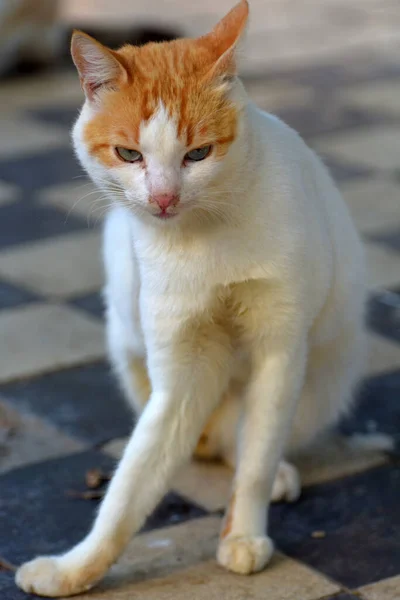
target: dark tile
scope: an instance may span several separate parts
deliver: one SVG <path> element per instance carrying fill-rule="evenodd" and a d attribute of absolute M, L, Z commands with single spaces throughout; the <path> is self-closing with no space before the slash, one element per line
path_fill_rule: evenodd
<path fill-rule="evenodd" d="M 50 554 L 63 552 L 79 541 L 89 529 L 98 507 L 99 501 L 73 498 L 68 494 L 68 490 L 85 490 L 85 474 L 89 469 L 100 468 L 106 472 L 112 472 L 115 466 L 115 461 L 99 452 L 89 451 L 59 459 L 40 463 L 12 471 L 0 478 L 1 493 L 0 516 L 2 524 L 1 536 L 2 556 L 12 563 L 17 565 L 39 554 Z M 174 494 L 168 494 L 145 525 L 145 530 L 162 527 L 204 515 L 204 511 Z M 5 600 L 22 600 L 30 597 L 18 591 L 13 582 L 13 574 L 5 571 L 0 571 L 0 588 L 1 598 Z"/>
<path fill-rule="evenodd" d="M 278 114 L 284 121 L 299 132 L 303 137 L 308 138 L 326 134 L 339 132 L 386 122 L 392 122 L 392 119 L 359 109 L 342 106 L 338 103 L 324 97 L 319 98 L 317 95 L 314 105 L 306 108 L 283 109 Z"/>
<path fill-rule="evenodd" d="M 394 227 L 388 231 L 380 233 L 372 234 L 368 234 L 366 237 L 368 240 L 382 245 L 393 251 L 393 250 L 400 253 L 400 216 L 399 218 L 399 223 Z M 399 215 L 400 213 L 400 207 L 399 209 Z M 399 274 L 399 280 L 400 278 L 400 272 Z"/>
<path fill-rule="evenodd" d="M 11 159 L 7 160 L 0 160 L 0 178 L 8 182 L 16 184 L 23 189 L 27 198 L 31 197 L 33 192 L 43 187 L 70 182 L 75 178 L 85 179 L 84 173 L 73 153 L 72 148 L 67 147 L 60 149 L 54 149 L 43 152 Z"/>
<path fill-rule="evenodd" d="M 340 426 L 343 433 L 350 435 L 356 433 L 382 433 L 392 436 L 397 447 L 400 452 L 400 369 L 396 371 L 369 378 L 362 385 L 359 391 L 357 401 L 353 410 L 342 422 Z"/>
<path fill-rule="evenodd" d="M 0 206 L 0 248 L 6 248 L 11 246 L 81 230 L 87 229 L 87 224 L 85 220 L 73 215 L 68 215 L 68 217 L 62 212 L 52 207 L 38 206 L 32 203 L 19 202 L 6 205 Z"/>
<path fill-rule="evenodd" d="M 374 176 L 374 170 L 369 168 L 347 162 L 342 162 L 331 157 L 327 157 L 321 156 L 325 165 L 326 165 L 335 181 L 340 184 L 340 183 L 352 180 L 352 179 L 361 178 L 365 179 Z"/>
<path fill-rule="evenodd" d="M 85 311 L 98 318 L 102 319 L 104 314 L 104 304 L 102 298 L 101 292 L 97 292 L 74 298 L 68 303 L 79 308 Z"/>
<path fill-rule="evenodd" d="M 15 286 L 0 280 L 0 310 L 2 309 L 14 307 L 36 301 L 39 299 L 39 296 Z"/>
<path fill-rule="evenodd" d="M 74 108 L 68 107 L 56 107 L 51 106 L 43 108 L 29 111 L 29 115 L 35 119 L 44 123 L 53 125 L 63 126 L 70 129 L 77 118 L 79 113 L 78 107 Z M 82 97 L 82 103 L 83 101 L 83 95 Z"/>
<path fill-rule="evenodd" d="M 400 546 L 399 542 L 400 516 L 399 492 L 400 486 L 400 466 L 387 465 L 363 473 L 306 489 L 298 502 L 293 505 L 278 505 L 271 508 L 270 518 L 271 534 L 279 549 L 294 558 L 309 565 L 348 588 L 354 588 L 396 575 L 400 572 Z M 313 531 L 324 531 L 325 537 L 316 538 L 312 537 Z"/>
<path fill-rule="evenodd" d="M 398 288 L 376 293 L 371 296 L 368 303 L 367 314 L 367 326 L 376 333 L 400 343 L 400 288 Z"/>
<path fill-rule="evenodd" d="M 133 413 L 122 398 L 115 380 L 106 361 L 51 373 L 32 379 L 21 381 L 0 386 L 0 393 L 14 405 L 43 417 L 51 422 L 67 433 L 91 444 L 100 444 L 114 438 L 130 435 L 134 421 Z"/>

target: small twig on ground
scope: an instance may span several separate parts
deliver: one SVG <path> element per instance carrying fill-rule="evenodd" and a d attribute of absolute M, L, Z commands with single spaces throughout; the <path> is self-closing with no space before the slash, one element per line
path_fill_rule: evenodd
<path fill-rule="evenodd" d="M 91 489 L 95 489 L 101 486 L 105 482 L 111 480 L 111 475 L 102 471 L 101 468 L 93 468 L 86 472 L 85 480 L 87 487 Z"/>
<path fill-rule="evenodd" d="M 17 567 L 11 563 L 7 561 L 7 560 L 0 556 L 0 570 L 13 571 L 15 572 L 17 569 Z"/>
<path fill-rule="evenodd" d="M 88 490 L 84 491 L 74 490 L 67 490 L 66 495 L 72 497 L 87 500 L 98 499 L 103 498 L 103 497 L 105 493 L 103 490 Z"/>

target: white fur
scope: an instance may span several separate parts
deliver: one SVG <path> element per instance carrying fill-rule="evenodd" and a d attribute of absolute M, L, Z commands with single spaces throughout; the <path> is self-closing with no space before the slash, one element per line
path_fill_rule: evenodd
<path fill-rule="evenodd" d="M 138 165 L 124 165 L 108 171 L 89 156 L 82 140 L 82 128 L 90 117 L 91 106 L 86 105 L 73 132 L 76 150 L 85 168 L 101 186 L 119 185 L 126 194 L 116 198 L 118 206 L 110 212 L 105 229 L 104 253 L 106 270 L 107 334 L 111 360 L 124 390 L 137 411 L 145 406 L 151 383 L 151 395 L 119 465 L 91 532 L 79 545 L 62 556 L 37 559 L 18 570 L 17 582 L 24 590 L 52 596 L 73 594 L 93 585 L 119 555 L 170 486 L 177 468 L 190 457 L 204 426 L 225 392 L 231 397 L 215 422 L 211 421 L 210 442 L 231 461 L 235 450 L 239 413 L 243 413 L 234 490 L 218 552 L 219 562 L 235 572 L 248 573 L 264 568 L 274 548 L 266 533 L 266 507 L 271 497 L 293 499 L 298 495 L 298 479 L 290 466 L 280 460 L 313 440 L 316 435 L 335 422 L 350 404 L 352 388 L 360 376 L 363 351 L 361 338 L 364 285 L 362 249 L 344 202 L 321 162 L 294 132 L 275 117 L 262 112 L 246 100 L 239 82 L 234 93 L 243 106 L 238 136 L 223 161 L 211 157 L 186 169 L 180 166 L 185 152 L 163 107 L 141 132 L 144 156 L 151 166 L 148 176 Z M 177 216 L 163 223 L 157 219 L 149 201 L 152 185 L 178 188 L 182 201 L 176 208 Z"/>

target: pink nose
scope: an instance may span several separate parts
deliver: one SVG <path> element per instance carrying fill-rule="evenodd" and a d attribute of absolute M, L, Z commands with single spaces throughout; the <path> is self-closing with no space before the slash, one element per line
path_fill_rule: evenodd
<path fill-rule="evenodd" d="M 175 194 L 171 193 L 166 193 L 162 194 L 157 194 L 152 196 L 152 201 L 157 203 L 160 208 L 160 209 L 164 210 L 171 206 L 175 206 L 179 201 L 179 196 Z"/>

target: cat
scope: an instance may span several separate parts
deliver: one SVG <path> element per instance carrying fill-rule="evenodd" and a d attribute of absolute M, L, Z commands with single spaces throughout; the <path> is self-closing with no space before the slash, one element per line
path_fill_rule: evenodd
<path fill-rule="evenodd" d="M 291 128 L 275 117 L 259 110 L 249 99 L 237 74 L 237 47 L 245 29 L 249 10 L 247 1 L 242 0 L 206 36 L 111 51 L 80 31 L 73 33 L 72 54 L 87 99 L 72 132 L 77 156 L 92 179 L 113 200 L 104 231 L 105 292 L 108 350 L 115 373 L 130 403 L 141 415 L 106 494 L 90 534 L 64 555 L 38 558 L 19 568 L 15 580 L 24 591 L 49 596 L 67 596 L 89 589 L 107 572 L 170 486 L 177 470 L 195 451 L 202 457 L 219 456 L 237 466 L 231 496 L 222 528 L 217 555 L 219 563 L 235 573 L 249 574 L 264 569 L 273 553 L 273 543 L 267 533 L 267 506 L 271 499 L 295 500 L 301 491 L 298 472 L 286 459 L 336 422 L 352 403 L 352 391 L 362 372 L 363 346 L 364 268 L 362 246 L 341 196 L 321 161 Z"/>

